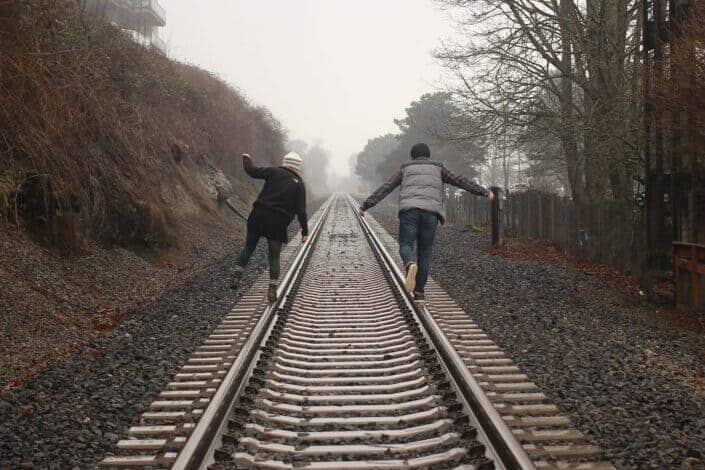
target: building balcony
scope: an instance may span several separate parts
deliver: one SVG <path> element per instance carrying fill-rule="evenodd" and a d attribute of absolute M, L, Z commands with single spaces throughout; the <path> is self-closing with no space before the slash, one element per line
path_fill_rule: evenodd
<path fill-rule="evenodd" d="M 165 9 L 161 6 L 157 0 L 81 0 L 83 6 L 86 12 L 107 20 L 115 24 L 124 29 L 135 31 L 148 35 L 147 31 L 166 26 L 166 16 Z"/>
<path fill-rule="evenodd" d="M 164 9 L 157 0 L 133 0 L 132 5 L 132 9 L 133 13 L 137 18 L 141 19 L 144 24 L 149 27 L 164 27 L 166 24 L 166 14 Z"/>
<path fill-rule="evenodd" d="M 167 49 L 167 44 L 164 40 L 157 36 L 153 36 L 151 40 L 151 46 L 156 48 L 165 54 L 168 54 Z"/>

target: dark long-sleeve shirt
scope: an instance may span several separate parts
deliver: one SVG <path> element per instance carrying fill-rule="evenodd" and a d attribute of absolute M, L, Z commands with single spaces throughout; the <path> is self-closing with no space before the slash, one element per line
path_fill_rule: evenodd
<path fill-rule="evenodd" d="M 306 192 L 304 182 L 298 174 L 284 167 L 256 167 L 250 158 L 243 158 L 244 171 L 253 178 L 265 180 L 265 184 L 254 204 L 256 206 L 260 206 L 287 216 L 288 224 L 296 214 L 304 236 L 308 234 L 308 225 L 306 209 Z"/>
<path fill-rule="evenodd" d="M 391 192 L 402 183 L 402 170 L 400 169 L 395 173 L 366 199 L 361 206 L 363 210 L 367 210 L 379 203 Z M 488 190 L 465 177 L 454 173 L 449 170 L 444 166 L 442 166 L 442 180 L 444 184 L 449 184 L 465 190 L 476 195 L 487 196 Z"/>

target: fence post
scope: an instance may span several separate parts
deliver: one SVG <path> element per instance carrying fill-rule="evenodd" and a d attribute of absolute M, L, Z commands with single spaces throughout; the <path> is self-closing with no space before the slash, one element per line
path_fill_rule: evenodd
<path fill-rule="evenodd" d="M 537 192 L 538 212 L 538 238 L 543 240 L 544 236 L 544 223 L 543 199 L 543 195 L 541 192 Z"/>
<path fill-rule="evenodd" d="M 556 243 L 555 224 L 555 213 L 554 206 L 556 197 L 555 193 L 550 196 L 550 223 L 551 241 L 555 243 Z"/>
<path fill-rule="evenodd" d="M 469 224 L 469 210 L 468 199 L 466 193 L 463 193 L 461 197 L 462 197 L 463 209 L 463 227 L 467 227 Z"/>
<path fill-rule="evenodd" d="M 491 203 L 491 221 L 492 241 L 492 245 L 496 246 L 500 245 L 502 241 L 501 236 L 501 215 L 500 210 L 501 192 L 501 188 L 494 186 L 490 188 L 494 194 L 494 198 Z"/>

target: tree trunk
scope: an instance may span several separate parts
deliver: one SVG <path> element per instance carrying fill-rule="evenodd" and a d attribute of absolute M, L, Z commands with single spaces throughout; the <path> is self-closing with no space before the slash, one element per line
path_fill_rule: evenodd
<path fill-rule="evenodd" d="M 625 78 L 626 48 L 626 39 L 628 19 L 627 2 L 623 0 L 606 0 L 605 24 L 605 34 L 607 38 L 605 52 L 607 56 L 605 61 L 606 77 L 606 110 L 605 121 L 608 125 L 610 183 L 613 196 L 617 200 L 630 201 L 632 196 L 631 179 L 625 146 L 628 131 L 626 127 L 627 121 Z"/>
<path fill-rule="evenodd" d="M 572 196 L 575 201 L 580 203 L 584 202 L 585 197 L 584 184 L 584 178 L 579 162 L 577 139 L 577 129 L 575 124 L 573 83 L 571 78 L 567 75 L 572 69 L 572 48 L 571 33 L 568 24 L 570 16 L 569 10 L 572 6 L 572 0 L 561 0 L 560 5 L 561 44 L 562 50 L 561 63 L 564 75 L 561 79 L 561 94 L 560 98 L 561 108 L 561 120 L 560 129 L 561 141 L 566 163 L 568 179 Z"/>
<path fill-rule="evenodd" d="M 587 46 L 586 57 L 589 73 L 590 89 L 586 96 L 586 162 L 594 171 L 588 189 L 589 199 L 600 200 L 606 196 L 608 186 L 615 199 L 630 200 L 632 193 L 624 141 L 627 137 L 625 101 L 625 72 L 626 34 L 628 21 L 627 4 L 624 0 L 588 0 L 586 16 Z"/>
<path fill-rule="evenodd" d="M 604 165 L 604 150 L 601 146 L 601 125 L 599 121 L 601 113 L 595 110 L 599 104 L 589 95 L 585 94 L 583 99 L 584 101 L 583 138 L 585 174 L 585 185 L 586 201 L 591 202 L 595 202 L 603 199 L 606 192 L 606 169 Z"/>

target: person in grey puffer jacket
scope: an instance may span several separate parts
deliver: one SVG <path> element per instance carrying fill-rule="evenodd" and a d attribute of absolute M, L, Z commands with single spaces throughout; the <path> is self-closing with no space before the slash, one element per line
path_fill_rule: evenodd
<path fill-rule="evenodd" d="M 417 302 L 425 301 L 424 290 L 429 274 L 431 254 L 438 222 L 443 224 L 445 220 L 444 193 L 444 184 L 455 186 L 472 193 L 493 199 L 494 195 L 491 191 L 471 181 L 448 170 L 442 163 L 430 160 L 430 149 L 425 143 L 418 143 L 411 148 L 411 161 L 404 163 L 398 171 L 369 197 L 364 202 L 359 209 L 360 214 L 364 216 L 364 212 L 377 204 L 398 186 L 400 186 L 399 205 L 399 246 L 400 254 L 406 269 L 406 287 Z M 417 244 L 417 262 L 414 261 L 414 244 Z"/>

